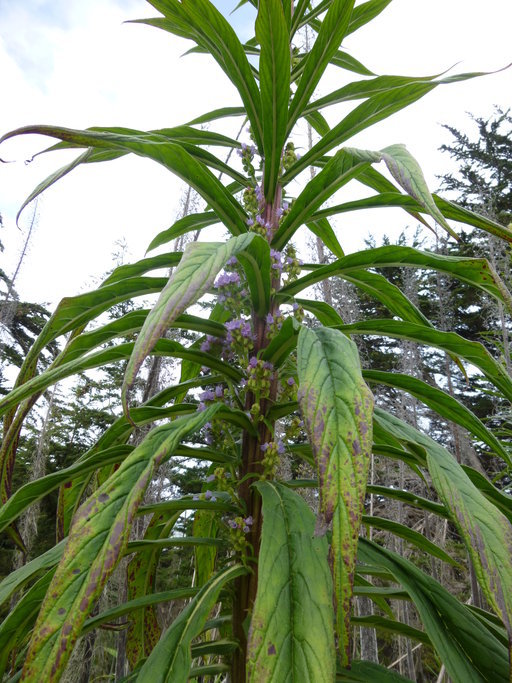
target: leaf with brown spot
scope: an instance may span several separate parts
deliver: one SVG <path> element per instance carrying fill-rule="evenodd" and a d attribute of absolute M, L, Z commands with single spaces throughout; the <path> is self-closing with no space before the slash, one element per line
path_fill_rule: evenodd
<path fill-rule="evenodd" d="M 132 521 L 141 502 L 148 484 L 159 465 L 171 456 L 181 440 L 213 418 L 219 406 L 212 406 L 205 411 L 177 419 L 171 423 L 153 430 L 96 492 L 87 499 L 78 510 L 72 525 L 64 553 L 48 591 L 35 626 L 23 669 L 23 680 L 27 683 L 38 683 L 42 680 L 48 683 L 59 680 L 83 625 L 124 551 L 128 542 Z M 104 495 L 108 494 L 108 500 L 100 502 Z M 64 614 L 58 613 L 61 608 L 65 610 Z"/>
<path fill-rule="evenodd" d="M 249 632 L 247 661 L 247 683 L 257 683 L 268 681 L 298 683 L 329 683 L 334 682 L 336 658 L 333 629 L 332 583 L 328 563 L 328 546 L 326 538 L 315 534 L 315 516 L 303 499 L 297 493 L 282 485 L 269 481 L 255 484 L 262 497 L 263 522 L 261 546 L 258 569 L 258 589 Z"/>
<path fill-rule="evenodd" d="M 130 614 L 130 624 L 127 632 L 126 653 L 131 669 L 135 668 L 141 659 L 148 656 L 158 641 L 161 634 L 154 605 L 151 604 L 134 611 Z M 137 553 L 129 563 L 127 569 L 127 591 L 129 600 L 135 600 L 154 592 L 156 571 L 163 547 L 156 546 Z M 173 514 L 164 511 L 153 516 L 144 536 L 145 540 L 153 540 L 168 537 L 176 521 L 183 512 L 179 511 Z"/>
<path fill-rule="evenodd" d="M 463 539 L 473 564 L 477 578 L 488 602 L 502 620 L 508 634 L 512 654 L 512 525 L 502 512 L 476 488 L 462 468 L 450 454 L 433 441 L 427 447 L 427 462 L 434 486 L 441 500 L 451 512 L 451 517 Z"/>
<path fill-rule="evenodd" d="M 343 334 L 331 328 L 302 329 L 298 337 L 297 360 L 299 384 L 299 401 L 317 466 L 320 489 L 320 513 L 327 524 L 333 523 L 331 556 L 337 607 L 337 629 L 343 666 L 349 664 L 350 642 L 350 615 L 358 535 L 364 501 L 372 442 L 373 397 L 362 377 L 356 345 Z"/>
<path fill-rule="evenodd" d="M 188 245 L 179 264 L 161 293 L 157 302 L 148 315 L 136 340 L 133 351 L 127 365 L 122 391 L 122 398 L 125 414 L 127 414 L 127 395 L 145 358 L 152 350 L 172 322 L 192 304 L 196 302 L 213 284 L 217 276 L 229 258 L 245 252 L 254 260 L 251 253 L 255 248 L 259 252 L 266 247 L 268 271 L 270 266 L 269 249 L 261 237 L 251 232 L 232 238 L 225 243 L 215 243 L 195 242 Z M 261 289 L 265 290 L 264 271 L 262 275 Z M 270 287 L 270 276 L 267 272 L 268 285 L 267 291 Z"/>

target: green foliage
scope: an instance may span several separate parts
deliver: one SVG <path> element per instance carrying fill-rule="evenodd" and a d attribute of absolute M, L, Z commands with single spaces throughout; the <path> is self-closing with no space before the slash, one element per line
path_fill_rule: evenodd
<path fill-rule="evenodd" d="M 181 127 L 146 132 L 122 128 L 72 129 L 37 125 L 7 133 L 1 140 L 36 132 L 59 141 L 49 149 L 83 149 L 78 158 L 42 182 L 28 198 L 33 199 L 79 165 L 108 161 L 130 153 L 156 161 L 192 186 L 206 202 L 205 210 L 181 218 L 150 241 L 149 251 L 196 230 L 208 238 L 116 269 L 95 291 L 63 300 L 26 353 L 15 386 L 0 402 L 5 431 L 0 454 L 1 493 L 0 528 L 23 549 L 19 520 L 31 506 L 59 491 L 56 506 L 57 543 L 0 581 L 0 598 L 13 604 L 0 627 L 0 673 L 25 681 L 58 681 L 64 674 L 75 646 L 107 628 L 126 632 L 127 680 L 149 681 L 224 680 L 227 671 L 235 682 L 406 680 L 377 662 L 351 661 L 353 627 L 363 625 L 419 641 L 429 650 L 432 681 L 444 667 L 454 682 L 508 680 L 512 582 L 510 497 L 480 472 L 458 464 L 448 450 L 389 411 L 389 392 L 377 407 L 365 380 L 390 392 L 406 391 L 431 411 L 427 429 L 449 419 L 466 430 L 475 443 L 484 444 L 505 475 L 511 462 L 507 443 L 457 398 L 418 378 L 401 372 L 395 346 L 386 368 L 363 369 L 353 334 L 405 341 L 438 349 L 469 375 L 478 371 L 501 401 L 512 401 L 512 375 L 479 341 L 435 326 L 424 303 L 408 296 L 405 273 L 419 270 L 431 277 L 450 277 L 511 309 L 511 293 L 487 259 L 388 244 L 346 255 L 326 217 L 362 208 L 399 207 L 424 224 L 431 218 L 453 236 L 452 219 L 512 242 L 511 229 L 430 193 L 417 161 L 400 143 L 375 152 L 343 146 L 351 137 L 421 98 L 439 85 L 482 74 L 413 78 L 374 75 L 341 48 L 344 38 L 379 16 L 390 0 L 326 0 L 318 4 L 272 0 L 255 1 L 255 37 L 242 45 L 231 25 L 209 0 L 150 0 L 161 16 L 139 22 L 193 41 L 192 51 L 209 53 L 235 87 L 243 104 L 210 112 Z M 77 446 L 67 436 L 63 409 L 53 428 L 61 435 L 53 470 L 19 486 L 25 434 L 35 402 L 62 378 L 84 377 L 90 396 L 101 369 L 115 382 L 122 369 L 123 414 L 95 410 L 93 423 L 103 432 Z M 443 549 L 403 522 L 378 517 L 373 500 L 387 499 L 453 523 L 462 542 Z M 429 575 L 437 561 L 457 571 L 470 557 L 490 610 L 473 610 Z M 310 286 L 333 281 L 357 288 L 368 315 L 348 320 L 330 302 L 295 297 Z M 159 393 L 127 399 L 148 355 L 181 360 L 181 369 Z M 402 486 L 367 484 L 372 457 L 393 464 L 420 482 L 432 482 L 435 494 L 420 496 Z M 333 256 L 304 267 L 291 240 L 306 226 Z M 193 126 L 235 116 L 246 116 L 253 144 Z M 160 294 L 151 310 L 127 310 L 106 322 L 103 315 L 133 297 Z M 339 189 L 356 181 L 373 192 L 370 197 L 324 207 Z M 314 91 L 331 64 L 347 78 L 343 86 L 315 101 Z M 320 137 L 300 159 L 293 138 L 305 120 Z M 364 100 L 331 127 L 318 110 L 353 100 Z M 417 611 L 417 624 L 401 622 L 388 600 L 407 600 Z M 116 571 L 127 584 L 114 605 L 100 605 L 105 588 L 113 585 Z M 354 616 L 354 595 L 370 598 L 380 614 Z M 317 35 L 310 53 L 300 53 L 296 33 L 306 26 Z M 413 547 L 410 560 L 385 547 L 388 539 Z M 230 236 L 224 242 L 209 241 L 207 229 L 219 223 Z M 168 481 L 164 494 L 150 498 L 156 473 Z M 362 524 L 374 532 L 380 543 L 358 537 Z M 208 145 L 230 150 L 226 162 L 207 149 Z M 68 334 L 65 347 L 55 356 L 55 341 Z M 150 274 L 162 268 L 173 268 L 169 278 Z M 308 183 L 297 182 L 303 170 L 312 172 Z M 172 602 L 165 618 L 156 606 Z M 350 82 L 353 72 L 370 78 Z"/>

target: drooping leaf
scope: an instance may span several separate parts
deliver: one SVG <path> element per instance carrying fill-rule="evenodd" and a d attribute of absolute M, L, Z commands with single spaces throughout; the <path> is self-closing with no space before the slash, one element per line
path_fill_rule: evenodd
<path fill-rule="evenodd" d="M 512 646 L 512 524 L 472 483 L 456 460 L 433 441 L 427 453 L 427 462 L 433 484 L 439 496 L 451 513 L 451 517 L 463 539 L 471 557 L 477 578 L 487 600 L 502 620 L 509 636 L 509 642 Z"/>
<path fill-rule="evenodd" d="M 127 545 L 132 521 L 152 476 L 161 463 L 170 456 L 181 439 L 198 429 L 215 414 L 217 407 L 213 406 L 202 412 L 176 420 L 169 424 L 155 429 L 146 438 L 123 462 L 121 466 L 82 505 L 75 517 L 62 559 L 54 576 L 34 629 L 23 671 L 24 680 L 30 682 L 44 680 L 50 683 L 59 679 L 84 622 Z"/>
<path fill-rule="evenodd" d="M 373 398 L 362 378 L 357 348 L 353 342 L 332 328 L 304 329 L 299 334 L 297 353 L 297 365 L 299 381 L 299 399 L 304 420 L 316 461 L 320 488 L 320 512 L 326 525 L 333 523 L 332 544 L 334 583 L 337 603 L 337 628 L 342 660 L 345 665 L 349 663 L 350 617 L 353 579 L 359 527 L 364 500 L 372 441 L 372 416 Z"/>
<path fill-rule="evenodd" d="M 426 632 L 452 680 L 456 683 L 500 681 L 508 680 L 509 673 L 507 649 L 486 629 L 468 607 L 459 601 L 436 581 L 424 573 L 408 560 L 366 539 L 360 539 L 359 543 L 358 556 L 361 561 L 373 565 L 379 565 L 389 570 L 400 584 L 406 589 L 414 603 Z"/>
<path fill-rule="evenodd" d="M 411 196 L 451 235 L 457 238 L 456 234 L 448 224 L 436 205 L 428 188 L 420 166 L 408 151 L 404 145 L 398 144 L 387 147 L 381 151 L 382 157 L 392 176 L 405 191 Z"/>
<path fill-rule="evenodd" d="M 154 606 L 153 604 L 132 611 L 126 638 L 126 655 L 132 670 L 136 667 L 140 660 L 148 656 L 159 640 L 161 632 Z M 126 568 L 126 580 L 128 601 L 133 601 L 144 597 L 154 592 L 157 566 L 162 549 L 158 547 L 151 547 L 134 555 Z M 144 535 L 144 539 L 154 539 L 168 536 L 179 516 L 179 512 L 171 515 L 165 510 L 153 516 Z"/>
<path fill-rule="evenodd" d="M 398 373 L 391 373 L 374 370 L 363 371 L 363 376 L 366 381 L 386 384 L 406 391 L 447 419 L 459 424 L 490 447 L 495 454 L 500 456 L 503 460 L 512 466 L 512 460 L 502 444 L 496 437 L 492 431 L 486 428 L 484 424 L 467 408 L 455 398 L 439 389 L 428 384 L 416 378 Z"/>
<path fill-rule="evenodd" d="M 512 381 L 503 367 L 493 359 L 490 354 L 481 343 L 467 340 L 462 336 L 452 332 L 443 332 L 430 327 L 409 322 L 386 319 L 376 319 L 372 321 L 359 322 L 349 325 L 340 326 L 340 329 L 350 334 L 384 335 L 394 338 L 401 338 L 436 347 L 465 360 L 479 369 L 489 381 L 497 387 L 508 399 L 512 401 Z"/>
<path fill-rule="evenodd" d="M 201 589 L 164 634 L 157 645 L 140 670 L 137 679 L 138 683 L 186 683 L 189 677 L 192 658 L 191 651 L 191 642 L 201 631 L 218 597 L 219 592 L 225 584 L 244 574 L 247 570 L 242 565 L 234 565 L 223 570 L 211 579 Z"/>
<path fill-rule="evenodd" d="M 126 153 L 130 152 L 156 161 L 185 181 L 203 197 L 232 234 L 238 235 L 246 232 L 246 215 L 238 203 L 224 186 L 206 166 L 191 155 L 183 146 L 168 140 L 165 136 L 135 131 L 127 133 L 86 130 L 77 130 L 47 126 L 35 126 L 17 129 L 0 138 L 0 142 L 14 136 L 25 134 L 41 134 L 57 138 L 79 147 L 91 147 L 110 150 L 120 150 Z"/>
<path fill-rule="evenodd" d="M 315 519 L 313 513 L 298 495 L 280 484 L 267 481 L 255 484 L 262 497 L 263 525 L 258 571 L 259 575 L 258 589 L 249 632 L 247 680 L 251 683 L 263 681 L 287 681 L 299 683 L 315 683 L 319 681 L 332 681 L 334 677 L 335 653 L 332 626 L 333 617 L 330 574 L 327 559 L 327 543 L 325 537 L 315 536 Z"/>

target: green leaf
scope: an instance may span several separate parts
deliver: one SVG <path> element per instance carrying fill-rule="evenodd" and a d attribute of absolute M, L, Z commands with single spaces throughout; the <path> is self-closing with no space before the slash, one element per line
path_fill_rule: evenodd
<path fill-rule="evenodd" d="M 323 326 L 334 326 L 343 324 L 343 321 L 336 310 L 331 306 L 325 302 L 306 299 L 296 299 L 295 301 L 306 310 L 312 313 L 319 321 Z"/>
<path fill-rule="evenodd" d="M 465 360 L 479 369 L 489 381 L 497 387 L 508 399 L 512 401 L 512 381 L 503 367 L 495 361 L 483 345 L 478 342 L 472 342 L 453 332 L 444 332 L 425 326 L 413 323 L 387 319 L 375 319 L 375 320 L 340 326 L 341 331 L 351 334 L 359 334 L 382 335 L 394 338 L 401 338 L 436 347 Z"/>
<path fill-rule="evenodd" d="M 246 116 L 245 108 L 241 107 L 223 107 L 199 116 L 190 121 L 187 125 L 198 125 L 222 118 L 233 117 Z"/>
<path fill-rule="evenodd" d="M 275 249 L 280 250 L 286 245 L 296 231 L 303 223 L 307 223 L 316 209 L 337 190 L 368 167 L 371 162 L 371 158 L 365 158 L 351 153 L 351 150 L 340 150 L 329 161 L 326 165 L 306 186 L 292 205 L 291 209 L 282 222 L 275 234 L 272 243 Z"/>
<path fill-rule="evenodd" d="M 347 31 L 355 0 L 332 0 L 312 49 L 303 60 L 301 77 L 296 91 L 290 104 L 288 125 L 286 135 L 290 133 L 298 118 L 302 116 L 303 112 L 331 59 L 336 53 Z"/>
<path fill-rule="evenodd" d="M 78 130 L 47 126 L 33 126 L 18 129 L 7 134 L 0 138 L 0 142 L 16 135 L 29 134 L 39 134 L 58 138 L 79 147 L 89 147 L 130 152 L 156 161 L 185 181 L 199 193 L 216 213 L 219 219 L 233 235 L 237 235 L 247 232 L 245 212 L 224 186 L 203 163 L 197 160 L 181 145 L 171 141 L 163 135 L 145 133 L 141 131 L 133 131 L 128 134 L 89 130 Z"/>
<path fill-rule="evenodd" d="M 311 220 L 307 222 L 307 228 L 320 239 L 326 247 L 330 249 L 333 254 L 339 258 L 343 258 L 345 254 L 328 220 L 324 218 L 321 218 L 317 220 Z"/>
<path fill-rule="evenodd" d="M 248 667 L 247 680 L 251 683 L 263 681 L 294 681 L 298 683 L 314 683 L 334 680 L 335 654 L 332 624 L 333 619 L 331 581 L 327 559 L 327 540 L 315 534 L 315 518 L 308 506 L 296 493 L 279 484 L 266 481 L 255 484 L 262 497 L 263 526 L 258 571 L 258 589 L 250 626 L 247 661 Z"/>
<path fill-rule="evenodd" d="M 0 583 L 0 605 L 10 598 L 15 592 L 24 586 L 27 582 L 36 577 L 46 570 L 53 568 L 59 561 L 65 548 L 65 542 L 63 541 L 54 546 L 44 553 L 8 574 Z"/>
<path fill-rule="evenodd" d="M 481 623 L 468 607 L 459 601 L 437 582 L 425 574 L 409 561 L 370 541 L 361 538 L 359 542 L 358 556 L 361 561 L 373 565 L 379 565 L 390 571 L 396 579 L 410 594 L 426 632 L 446 668 L 448 674 L 455 683 L 502 681 L 508 680 L 509 672 L 507 650 Z"/>
<path fill-rule="evenodd" d="M 36 619 L 42 602 L 53 575 L 53 571 L 49 571 L 36 581 L 36 583 L 19 599 L 0 625 L 0 675 L 4 681 L 3 677 L 8 664 L 10 654 L 19 644 L 24 642 Z"/>
<path fill-rule="evenodd" d="M 261 47 L 261 51 L 259 63 L 263 138 L 264 173 L 263 190 L 266 201 L 273 204 L 281 165 L 281 158 L 287 133 L 288 105 L 290 94 L 290 45 L 289 32 L 282 3 L 275 0 L 260 0 L 255 27 L 256 37 Z M 289 15 L 290 4 L 287 2 Z"/>
<path fill-rule="evenodd" d="M 80 461 L 67 468 L 62 469 L 40 478 L 30 481 L 15 491 L 12 495 L 0 509 L 0 532 L 8 526 L 33 503 L 43 497 L 56 488 L 62 483 L 67 482 L 86 473 L 91 473 L 106 465 L 118 463 L 132 451 L 134 447 L 123 445 L 100 451 L 84 461 Z"/>
<path fill-rule="evenodd" d="M 314 267 L 313 271 L 307 275 L 282 288 L 280 295 L 292 295 L 329 277 L 339 275 L 344 276 L 354 274 L 350 271 L 356 271 L 362 268 L 413 267 L 436 270 L 445 273 L 484 291 L 502 302 L 507 303 L 510 296 L 503 291 L 505 287 L 501 279 L 493 269 L 487 259 L 440 255 L 435 253 L 397 245 L 390 245 L 357 252 L 348 255 L 328 265 Z"/>
<path fill-rule="evenodd" d="M 467 466 L 463 466 L 464 471 L 471 481 L 487 499 L 491 501 L 507 518 L 512 525 L 512 496 L 506 494 L 499 490 L 488 481 L 484 475 L 472 468 Z"/>
<path fill-rule="evenodd" d="M 161 631 L 153 604 L 143 606 L 139 609 L 132 609 L 126 639 L 126 653 L 131 669 L 135 668 L 141 659 L 149 655 L 159 639 Z M 129 603 L 145 598 L 149 593 L 153 593 L 155 588 L 156 571 L 162 548 L 158 547 L 151 547 L 135 554 L 127 566 L 126 573 L 127 595 Z M 163 510 L 153 516 L 144 535 L 145 539 L 165 538 L 169 535 L 181 513 L 178 512 L 170 516 L 168 512 Z M 121 615 L 110 615 L 111 620 Z M 82 634 L 88 625 L 86 621 Z"/>
<path fill-rule="evenodd" d="M 390 4 L 391 0 L 369 0 L 361 4 L 354 8 L 346 35 L 348 35 L 354 32 L 375 18 Z"/>
<path fill-rule="evenodd" d="M 146 320 L 137 339 L 125 373 L 122 390 L 122 400 L 125 413 L 128 414 L 127 395 L 145 358 L 149 354 L 170 324 L 191 304 L 196 302 L 213 284 L 216 277 L 229 258 L 247 249 L 253 240 L 262 238 L 252 233 L 233 238 L 226 243 L 210 243 L 196 242 L 188 245 L 179 265 L 173 273 L 155 305 Z"/>
<path fill-rule="evenodd" d="M 460 465 L 433 441 L 427 453 L 427 462 L 433 484 L 439 496 L 451 513 L 451 517 L 463 539 L 473 564 L 477 578 L 488 602 L 502 620 L 512 645 L 512 524 L 473 484 Z"/>
<path fill-rule="evenodd" d="M 377 94 L 359 105 L 339 123 L 330 129 L 331 130 L 292 166 L 282 179 L 283 184 L 287 184 L 301 172 L 334 148 L 368 127 L 389 116 L 419 99 L 436 86 L 431 83 L 413 83 L 391 91 Z"/>
<path fill-rule="evenodd" d="M 343 670 L 336 675 L 336 683 L 367 683 L 370 681 L 373 683 L 411 683 L 410 679 L 405 678 L 395 671 L 384 666 L 372 662 L 364 661 L 356 661 L 352 663 L 350 670 Z"/>
<path fill-rule="evenodd" d="M 405 540 L 425 552 L 453 566 L 460 566 L 458 562 L 456 561 L 441 548 L 433 542 L 428 540 L 424 535 L 404 525 L 385 518 L 366 515 L 363 515 L 362 522 L 376 529 L 387 531 Z"/>
<path fill-rule="evenodd" d="M 200 413 L 178 419 L 167 425 L 154 429 L 97 490 L 82 505 L 75 516 L 64 552 L 36 622 L 23 669 L 24 680 L 30 682 L 44 680 L 51 683 L 60 677 L 85 620 L 92 609 L 108 578 L 114 570 L 128 542 L 132 521 L 144 495 L 147 486 L 156 470 L 172 453 L 181 440 L 213 418 L 218 407 L 213 406 Z"/>
<path fill-rule="evenodd" d="M 270 361 L 276 369 L 284 363 L 296 346 L 299 329 L 299 325 L 294 318 L 287 317 L 277 334 L 273 337 L 271 341 L 261 354 L 261 358 L 266 361 Z"/>
<path fill-rule="evenodd" d="M 404 145 L 400 144 L 396 144 L 381 150 L 382 158 L 391 174 L 400 186 L 411 196 L 451 235 L 457 237 L 446 221 L 444 217 L 437 207 L 431 195 L 420 167 L 417 162 L 408 151 Z"/>
<path fill-rule="evenodd" d="M 337 52 L 331 60 L 331 64 L 349 71 L 351 71 L 364 76 L 375 76 L 375 73 L 370 70 L 354 57 L 345 51 L 339 50 Z"/>
<path fill-rule="evenodd" d="M 258 149 L 263 150 L 263 137 L 261 107 L 261 101 L 257 85 L 244 49 L 235 32 L 220 12 L 207 0 L 184 0 L 181 4 L 197 36 L 199 43 L 208 50 L 235 86 L 243 103 L 253 131 Z"/>
<path fill-rule="evenodd" d="M 204 227 L 218 223 L 219 220 L 215 213 L 210 211 L 196 214 L 192 214 L 185 216 L 177 221 L 169 228 L 161 232 L 152 240 L 147 249 L 148 252 L 181 236 L 195 230 L 199 231 Z"/>
<path fill-rule="evenodd" d="M 325 524 L 333 523 L 332 544 L 334 581 L 337 604 L 337 629 L 342 659 L 345 666 L 349 661 L 350 619 L 352 588 L 360 520 L 363 509 L 372 440 L 372 417 L 373 398 L 362 378 L 357 348 L 353 342 L 332 328 L 303 329 L 299 335 L 297 351 L 297 365 L 299 381 L 299 399 L 309 440 L 315 455 L 320 486 L 320 510 Z"/>
<path fill-rule="evenodd" d="M 267 241 L 256 235 L 247 248 L 237 253 L 237 257 L 243 268 L 245 273 L 251 296 L 251 301 L 254 309 L 260 317 L 265 317 L 270 308 L 271 270 L 270 248 Z"/>
<path fill-rule="evenodd" d="M 223 586 L 228 582 L 246 573 L 246 569 L 240 565 L 235 565 L 221 571 L 206 584 L 192 600 L 164 634 L 155 648 L 142 667 L 137 678 L 138 683 L 186 683 L 189 677 L 192 658 L 191 651 L 191 642 L 201 632 Z"/>
<path fill-rule="evenodd" d="M 459 401 L 443 391 L 411 376 L 395 373 L 370 370 L 363 372 L 363 376 L 367 382 L 384 384 L 406 391 L 445 418 L 458 424 L 489 446 L 495 455 L 499 455 L 507 463 L 512 466 L 512 460 L 502 444 L 490 430 L 467 408 Z"/>

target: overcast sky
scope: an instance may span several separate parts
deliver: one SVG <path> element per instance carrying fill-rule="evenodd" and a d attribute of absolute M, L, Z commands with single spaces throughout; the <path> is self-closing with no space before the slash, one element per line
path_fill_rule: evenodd
<path fill-rule="evenodd" d="M 191 44 L 156 29 L 123 21 L 157 14 L 141 0 L 0 0 L 0 133 L 24 125 L 43 123 L 79 128 L 97 125 L 117 125 L 145 129 L 179 125 L 207 110 L 238 103 L 235 92 L 218 67 L 203 55 L 180 57 Z M 23 299 L 53 302 L 86 289 L 111 266 L 111 256 L 117 240 L 126 239 L 133 259 L 140 259 L 153 236 L 173 223 L 183 186 L 167 171 L 153 162 L 131 158 L 79 169 L 48 191 L 39 203 L 34 236 L 15 286 Z M 497 70 L 512 61 L 510 34 L 512 6 L 511 0 L 487 0 L 484 10 L 482 0 L 394 0 L 378 19 L 348 38 L 343 46 L 374 72 L 420 76 L 440 72 L 459 62 L 452 72 Z M 436 175 L 453 166 L 437 149 L 451 139 L 440 125 L 445 122 L 473 133 L 467 111 L 488 118 L 496 104 L 506 109 L 512 105 L 512 69 L 483 78 L 439 88 L 418 103 L 353 139 L 349 144 L 375 150 L 397 142 L 405 143 L 421 164 L 432 188 L 436 189 Z M 31 214 L 30 208 L 22 215 L 20 232 L 14 225 L 14 216 L 25 197 L 43 178 L 70 159 L 69 153 L 43 155 L 28 165 L 23 162 L 49 143 L 33 136 L 7 142 L 0 148 L 0 157 L 17 161 L 0 165 L 0 211 L 4 218 L 2 267 L 12 275 Z M 397 234 L 409 222 L 396 210 L 384 214 L 370 213 L 336 223 L 339 239 L 349 252 L 369 232 Z M 252 36 L 250 7 L 230 17 L 244 40 Z M 345 73 L 334 69 L 318 90 L 319 96 L 343 84 Z M 216 4 L 227 14 L 237 3 L 219 0 Z"/>

